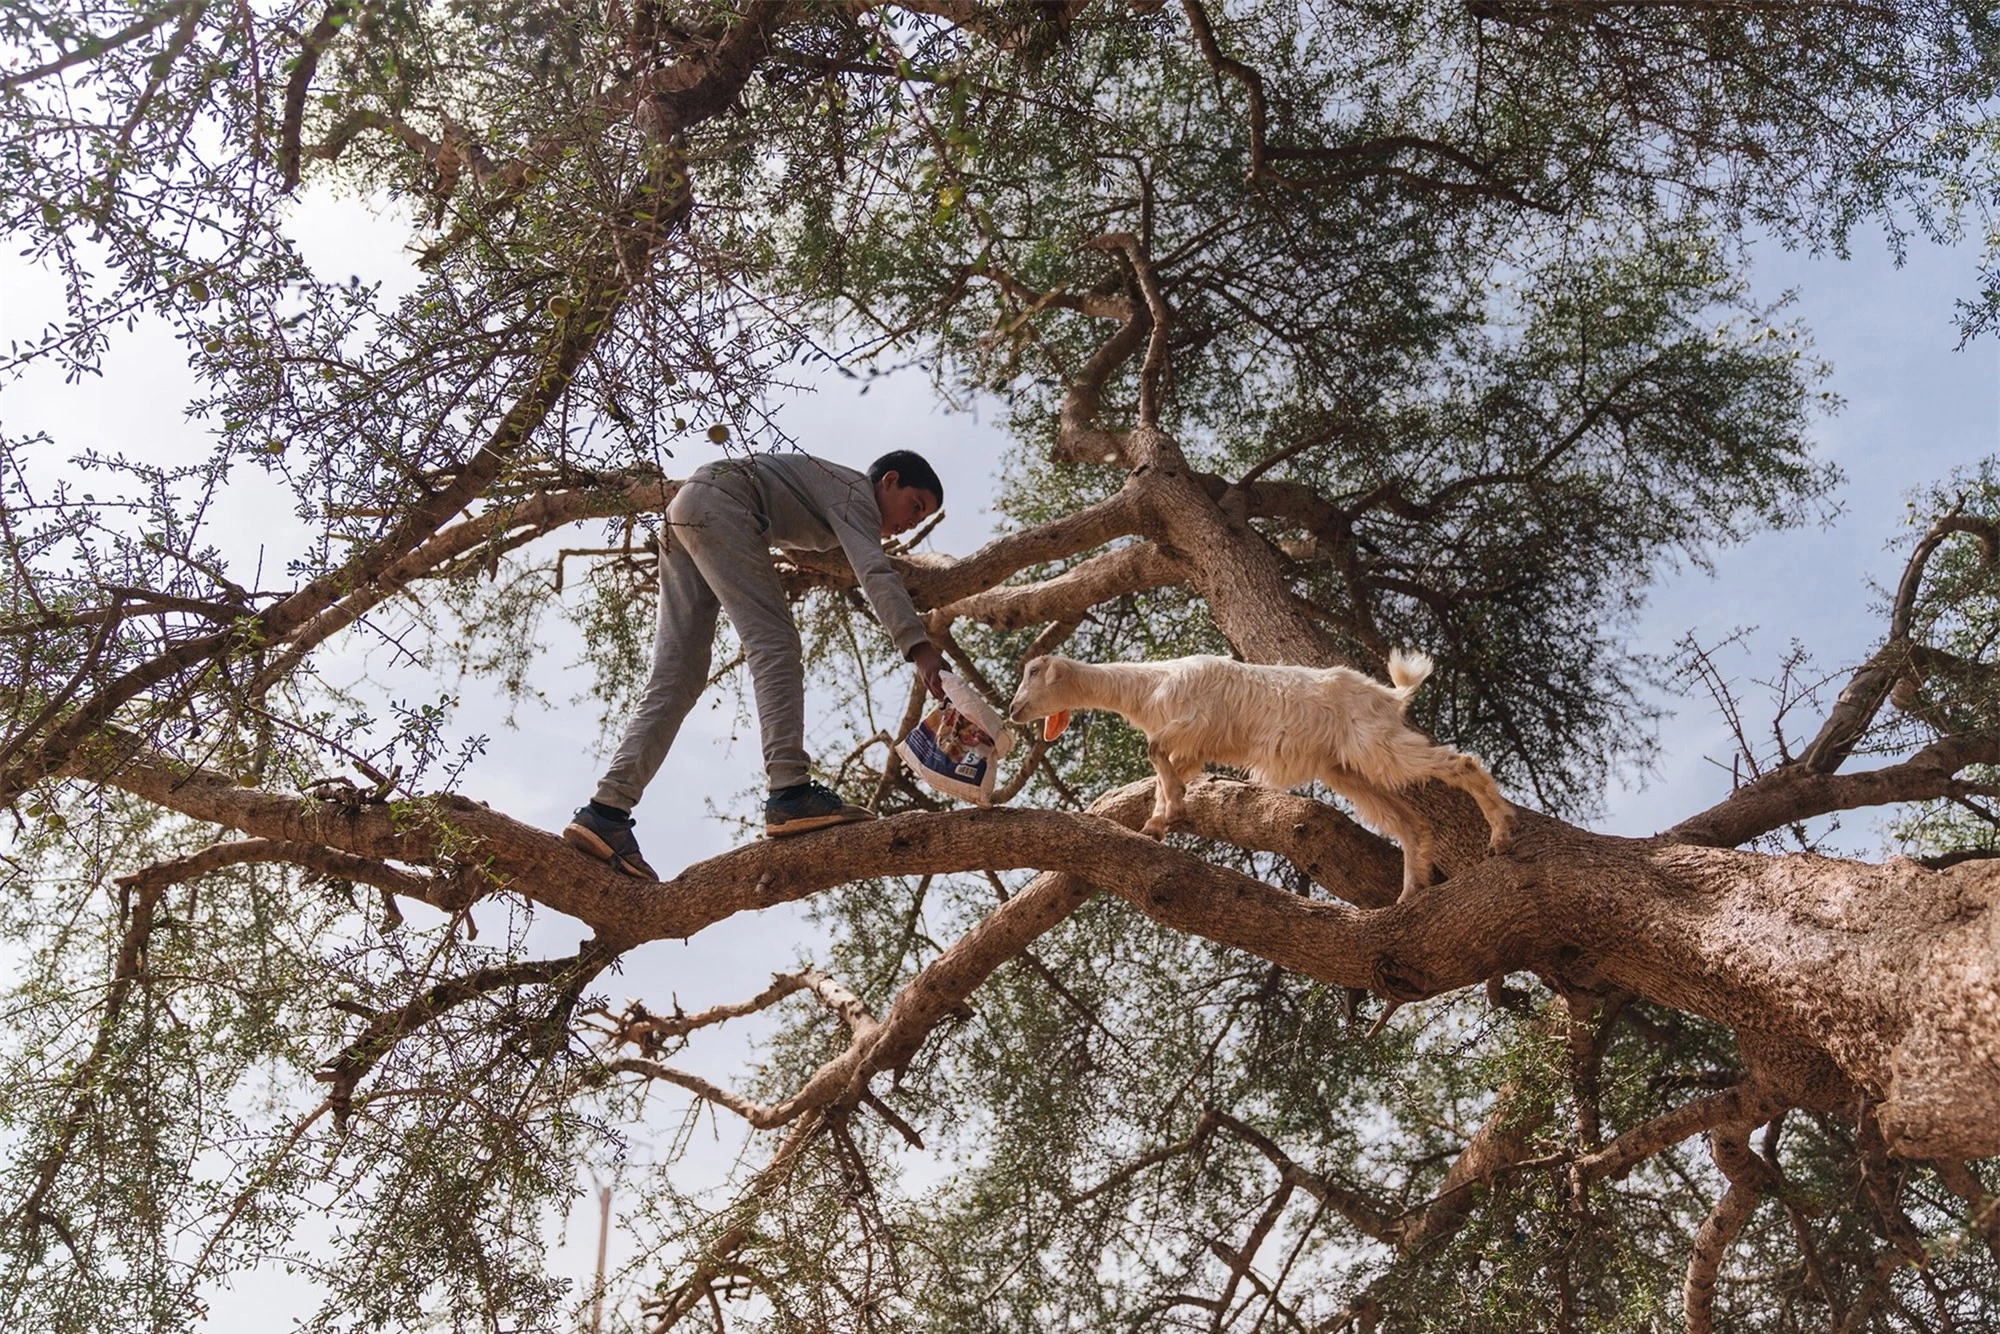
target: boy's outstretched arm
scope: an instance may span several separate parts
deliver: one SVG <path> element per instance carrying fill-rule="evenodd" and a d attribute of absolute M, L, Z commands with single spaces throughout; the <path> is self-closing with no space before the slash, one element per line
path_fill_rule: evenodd
<path fill-rule="evenodd" d="M 930 641 L 922 621 L 902 581 L 882 548 L 879 517 L 871 503 L 865 516 L 856 512 L 862 507 L 849 504 L 832 509 L 827 517 L 865 597 L 904 658 L 914 665 L 931 694 L 942 701 L 945 697 L 939 675 L 946 665 L 942 654 Z"/>

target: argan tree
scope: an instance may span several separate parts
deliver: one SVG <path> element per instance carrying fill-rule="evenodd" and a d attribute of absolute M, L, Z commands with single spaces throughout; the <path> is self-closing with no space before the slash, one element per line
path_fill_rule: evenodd
<path fill-rule="evenodd" d="M 0 799 L 10 806 L 0 1308 L 8 1329 L 186 1328 L 211 1285 L 272 1254 L 313 1270 L 324 1328 L 576 1328 L 590 1299 L 546 1270 L 551 1216 L 664 1105 L 742 1119 L 755 1154 L 721 1209 L 663 1168 L 623 1220 L 641 1254 L 613 1292 L 614 1323 L 786 1329 L 1975 1329 L 2000 1315 L 2000 826 L 1999 478 L 1978 465 L 1923 492 L 1901 568 L 1885 568 L 1880 646 L 1821 690 L 1791 661 L 1774 728 L 1724 693 L 1744 746 L 1730 793 L 1647 840 L 1593 833 L 1599 793 L 1649 749 L 1648 671 L 1620 639 L 1658 570 L 1819 513 L 1837 477 L 1809 448 L 1823 374 L 1802 331 L 1746 295 L 1745 238 L 1841 248 L 1855 228 L 1985 234 L 2000 35 L 1983 5 L 1787 0 L 1130 1 L 826 0 L 333 0 L 308 6 L 12 0 L 0 14 L 0 213 L 13 246 L 66 280 L 68 313 L 8 357 L 89 376 L 134 321 L 171 329 L 195 368 L 212 454 L 186 467 L 6 436 Z M 1000 809 L 946 809 L 893 767 L 886 742 L 919 710 L 836 565 L 783 567 L 854 746 L 830 777 L 885 819 L 715 856 L 654 885 L 625 879 L 467 793 L 446 709 L 376 707 L 315 672 L 352 635 L 391 634 L 414 669 L 527 692 L 548 617 L 578 623 L 610 714 L 634 685 L 666 500 L 692 457 L 788 445 L 765 391 L 816 358 L 856 371 L 918 360 L 945 394 L 1004 402 L 1014 436 L 999 533 L 968 556 L 898 555 L 938 644 L 994 700 L 1038 652 L 1108 659 L 1207 651 L 1376 672 L 1400 644 L 1437 657 L 1416 721 L 1483 758 L 1524 808 L 1516 850 L 1494 858 L 1471 803 L 1436 786 L 1412 796 L 1437 831 L 1441 882 L 1399 904 L 1399 853 L 1321 794 L 1275 792 L 1218 773 L 1190 790 L 1188 828 L 1157 842 L 1135 832 L 1152 795 L 1140 738 L 1109 718 L 1027 747 Z M 814 960 L 707 1012 L 608 996 L 623 955 L 776 904 L 812 900 Z M 283 228 L 305 188 L 354 191 L 409 218 L 422 281 L 400 298 L 308 267 Z M 213 498 L 255 469 L 286 485 L 314 539 L 243 579 L 209 529 Z M 675 1063 L 710 1027 L 762 1010 L 782 1019 L 758 1066 L 723 1084 Z M 574 918 L 581 946 L 560 958 L 470 930 L 476 903 Z M 1820 816 L 1884 810 L 1898 840 L 1878 862 L 1820 855 Z M 1992 290 L 1965 294 L 1968 337 L 2000 311 Z M 1723 689 L 1707 644 L 1689 643 L 1684 670 Z"/>

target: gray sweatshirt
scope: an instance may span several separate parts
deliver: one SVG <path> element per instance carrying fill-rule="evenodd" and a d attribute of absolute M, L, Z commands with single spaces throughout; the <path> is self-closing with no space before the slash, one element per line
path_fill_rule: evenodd
<path fill-rule="evenodd" d="M 881 545 L 881 517 L 870 478 L 865 473 L 801 453 L 760 454 L 712 466 L 748 472 L 754 479 L 769 542 L 781 548 L 809 551 L 842 551 L 872 609 L 904 657 L 929 637 L 902 581 L 891 565 Z"/>

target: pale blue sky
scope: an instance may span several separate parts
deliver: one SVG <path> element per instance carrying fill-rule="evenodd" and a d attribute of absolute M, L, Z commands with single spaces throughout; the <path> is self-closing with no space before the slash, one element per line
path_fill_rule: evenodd
<path fill-rule="evenodd" d="M 1767 673 L 1791 639 L 1803 641 L 1827 667 L 1856 661 L 1882 634 L 1867 583 L 1894 580 L 1902 557 L 1888 548 L 1905 530 L 1904 492 L 1994 450 L 2000 441 L 2000 357 L 1991 341 L 1957 352 L 1952 302 L 1973 290 L 1973 255 L 1918 246 L 1899 270 L 1880 246 L 1862 246 L 1851 262 L 1813 259 L 1766 245 L 1756 252 L 1755 289 L 1767 299 L 1796 287 L 1798 316 L 1814 331 L 1846 410 L 1815 428 L 1821 451 L 1847 473 L 1835 524 L 1761 536 L 1717 557 L 1715 577 L 1687 571 L 1665 578 L 1633 633 L 1634 647 L 1661 653 L 1688 629 L 1713 642 L 1736 627 L 1755 627 L 1744 649 L 1723 660 L 1746 679 Z M 965 553 L 990 535 L 992 485 L 1005 440 L 988 422 L 940 411 L 922 378 L 905 373 L 860 394 L 854 382 L 833 377 L 785 407 L 783 421 L 805 449 L 858 466 L 890 447 L 918 448 L 936 463 L 950 490 L 949 516 L 930 546 Z M 72 387 L 39 370 L 0 390 L 0 427 L 13 434 L 46 428 L 63 456 L 90 446 L 161 458 L 199 456 L 205 437 L 179 413 L 192 385 L 181 349 L 149 325 L 118 343 L 100 380 Z M 551 642 L 539 683 L 559 706 L 547 712 L 524 708 L 512 730 L 482 683 L 464 682 L 456 733 L 488 733 L 492 744 L 464 784 L 469 793 L 528 822 L 555 830 L 596 779 L 594 705 L 571 707 L 573 647 Z M 664 874 L 730 846 L 738 836 L 708 811 L 761 784 L 754 727 L 737 734 L 732 702 L 697 709 L 637 816 L 644 849 Z M 635 952 L 607 989 L 689 1009 L 746 996 L 771 972 L 813 955 L 815 943 L 796 906 L 719 924 L 692 943 L 658 943 Z M 1717 799 L 1727 790 L 1729 741 L 1705 700 L 1668 700 L 1658 771 L 1645 786 L 1606 792 L 1605 830 L 1647 834 Z M 329 272 L 399 280 L 399 237 L 358 203 L 312 196 L 298 213 L 297 230 L 310 255 Z M 262 550 L 268 588 L 296 531 L 289 500 L 247 471 L 213 532 L 246 581 Z M 267 1330 L 306 1310 L 301 1282 L 266 1271 L 212 1294 L 216 1329 Z M 0 260 L 0 340 L 50 316 L 60 289 L 11 258 Z M 720 1080 L 738 1076 L 747 1053 L 741 1035 L 722 1034 L 692 1050 L 688 1066 Z M 359 638 L 328 659 L 335 680 L 370 672 L 395 680 L 384 655 Z M 562 1264 L 586 1273 L 595 1241 L 595 1204 L 582 1203 Z M 545 914 L 534 935 L 552 954 L 572 949 L 581 929 Z M 726 1135 L 703 1149 L 691 1169 L 714 1180 L 734 1150 Z M 1844 828 L 1840 844 L 1862 852 L 1876 845 L 1871 817 Z"/>

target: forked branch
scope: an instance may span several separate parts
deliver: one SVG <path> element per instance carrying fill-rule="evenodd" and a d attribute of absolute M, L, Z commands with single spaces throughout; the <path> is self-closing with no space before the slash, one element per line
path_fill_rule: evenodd
<path fill-rule="evenodd" d="M 1639 1164 L 1690 1138 L 1727 1124 L 1754 1123 L 1771 1118 L 1780 1110 L 1780 1104 L 1753 1083 L 1740 1083 L 1714 1094 L 1693 1100 L 1625 1131 L 1600 1149 L 1574 1161 L 1571 1169 L 1582 1182 L 1620 1178 Z"/>
<path fill-rule="evenodd" d="M 1140 425 L 1158 428 L 1163 386 L 1169 371 L 1168 350 L 1174 315 L 1144 242 L 1137 235 L 1120 232 L 1098 237 L 1089 243 L 1090 247 L 1123 254 L 1135 274 L 1144 300 L 1147 317 L 1147 341 L 1139 388 L 1138 417 Z"/>
<path fill-rule="evenodd" d="M 1928 562 L 1945 538 L 1957 532 L 1973 535 L 1980 543 L 1984 562 L 1991 565 L 2000 549 L 2000 536 L 1991 522 L 1953 512 L 1938 519 L 1913 551 L 1904 571 L 1893 605 L 1887 642 L 1856 672 L 1842 692 L 1817 736 L 1805 750 L 1799 763 L 1818 772 L 1831 773 L 1845 761 L 1873 721 L 1897 680 L 1908 670 L 1909 646 L 1915 607 Z"/>
<path fill-rule="evenodd" d="M 1257 69 L 1231 56 L 1222 46 L 1209 15 L 1199 0 L 1182 0 L 1198 48 L 1211 69 L 1243 86 L 1248 102 L 1251 159 L 1247 176 L 1252 183 L 1266 182 L 1290 190 L 1309 190 L 1375 176 L 1396 180 L 1439 195 L 1499 201 L 1543 213 L 1560 213 L 1560 206 L 1529 194 L 1515 181 L 1504 178 L 1495 166 L 1443 141 L 1414 134 L 1381 135 L 1354 144 L 1272 147 L 1269 143 L 1269 106 L 1263 78 Z M 1455 180 L 1397 165 L 1391 160 L 1404 153 L 1422 153 L 1469 173 L 1471 180 Z M 1340 168 L 1315 176 L 1301 176 L 1274 169 L 1273 161 L 1343 164 Z"/>

